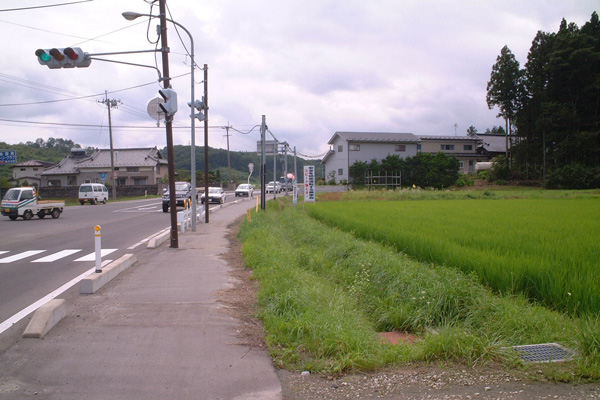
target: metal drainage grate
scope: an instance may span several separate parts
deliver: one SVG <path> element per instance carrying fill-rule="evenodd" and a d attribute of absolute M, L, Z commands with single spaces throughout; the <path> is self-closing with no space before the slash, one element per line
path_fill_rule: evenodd
<path fill-rule="evenodd" d="M 575 354 L 572 351 L 556 343 L 548 343 L 546 344 L 524 345 L 512 347 L 524 361 L 536 363 L 541 362 L 559 362 L 571 360 Z"/>

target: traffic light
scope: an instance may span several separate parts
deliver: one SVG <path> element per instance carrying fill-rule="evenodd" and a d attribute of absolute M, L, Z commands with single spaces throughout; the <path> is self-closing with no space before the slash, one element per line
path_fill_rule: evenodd
<path fill-rule="evenodd" d="M 159 89 L 159 93 L 165 102 L 158 104 L 159 106 L 165 114 L 172 116 L 178 111 L 177 104 L 177 94 L 174 90 L 169 88 L 170 89 Z"/>
<path fill-rule="evenodd" d="M 91 59 L 78 47 L 70 47 L 62 49 L 55 48 L 49 49 L 40 49 L 36 50 L 35 55 L 37 56 L 39 64 L 48 66 L 48 68 L 53 69 L 83 67 L 88 67 L 91 63 Z"/>
<path fill-rule="evenodd" d="M 204 121 L 206 117 L 204 112 L 206 107 L 204 102 L 204 98 L 203 96 L 202 100 L 195 100 L 194 103 L 190 102 L 187 103 L 190 108 L 195 108 L 198 112 L 199 113 L 194 113 L 193 109 L 192 111 L 192 115 L 200 121 Z"/>

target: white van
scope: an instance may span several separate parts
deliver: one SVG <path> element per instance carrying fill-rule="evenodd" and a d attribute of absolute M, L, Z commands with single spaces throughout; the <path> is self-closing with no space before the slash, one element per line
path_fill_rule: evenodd
<path fill-rule="evenodd" d="M 80 204 L 82 205 L 86 202 L 89 202 L 91 204 L 96 204 L 99 202 L 106 204 L 108 197 L 108 191 L 105 185 L 96 183 L 84 183 L 79 188 L 79 192 L 78 196 Z"/>

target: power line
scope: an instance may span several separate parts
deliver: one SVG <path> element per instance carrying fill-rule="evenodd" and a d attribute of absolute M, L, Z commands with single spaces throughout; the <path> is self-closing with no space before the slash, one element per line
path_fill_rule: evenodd
<path fill-rule="evenodd" d="M 94 1 L 92 0 L 79 0 L 81 1 L 77 1 L 65 3 L 51 4 L 52 5 L 35 6 L 18 8 L 8 9 L 0 9 L 0 12 L 15 11 L 29 10 L 36 9 L 54 7 L 69 5 L 82 3 Z"/>

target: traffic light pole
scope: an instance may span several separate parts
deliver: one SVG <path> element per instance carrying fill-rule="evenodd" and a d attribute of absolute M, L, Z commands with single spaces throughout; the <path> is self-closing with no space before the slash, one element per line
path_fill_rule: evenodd
<path fill-rule="evenodd" d="M 168 168 L 170 211 L 171 220 L 170 243 L 170 248 L 178 248 L 177 212 L 176 201 L 175 178 L 174 160 L 173 133 L 172 125 L 173 115 L 166 115 L 166 136 L 167 146 Z M 166 89 L 170 88 L 169 58 L 168 57 L 169 50 L 167 37 L 166 0 L 159 0 L 159 6 L 161 37 L 162 57 L 164 88 Z"/>

